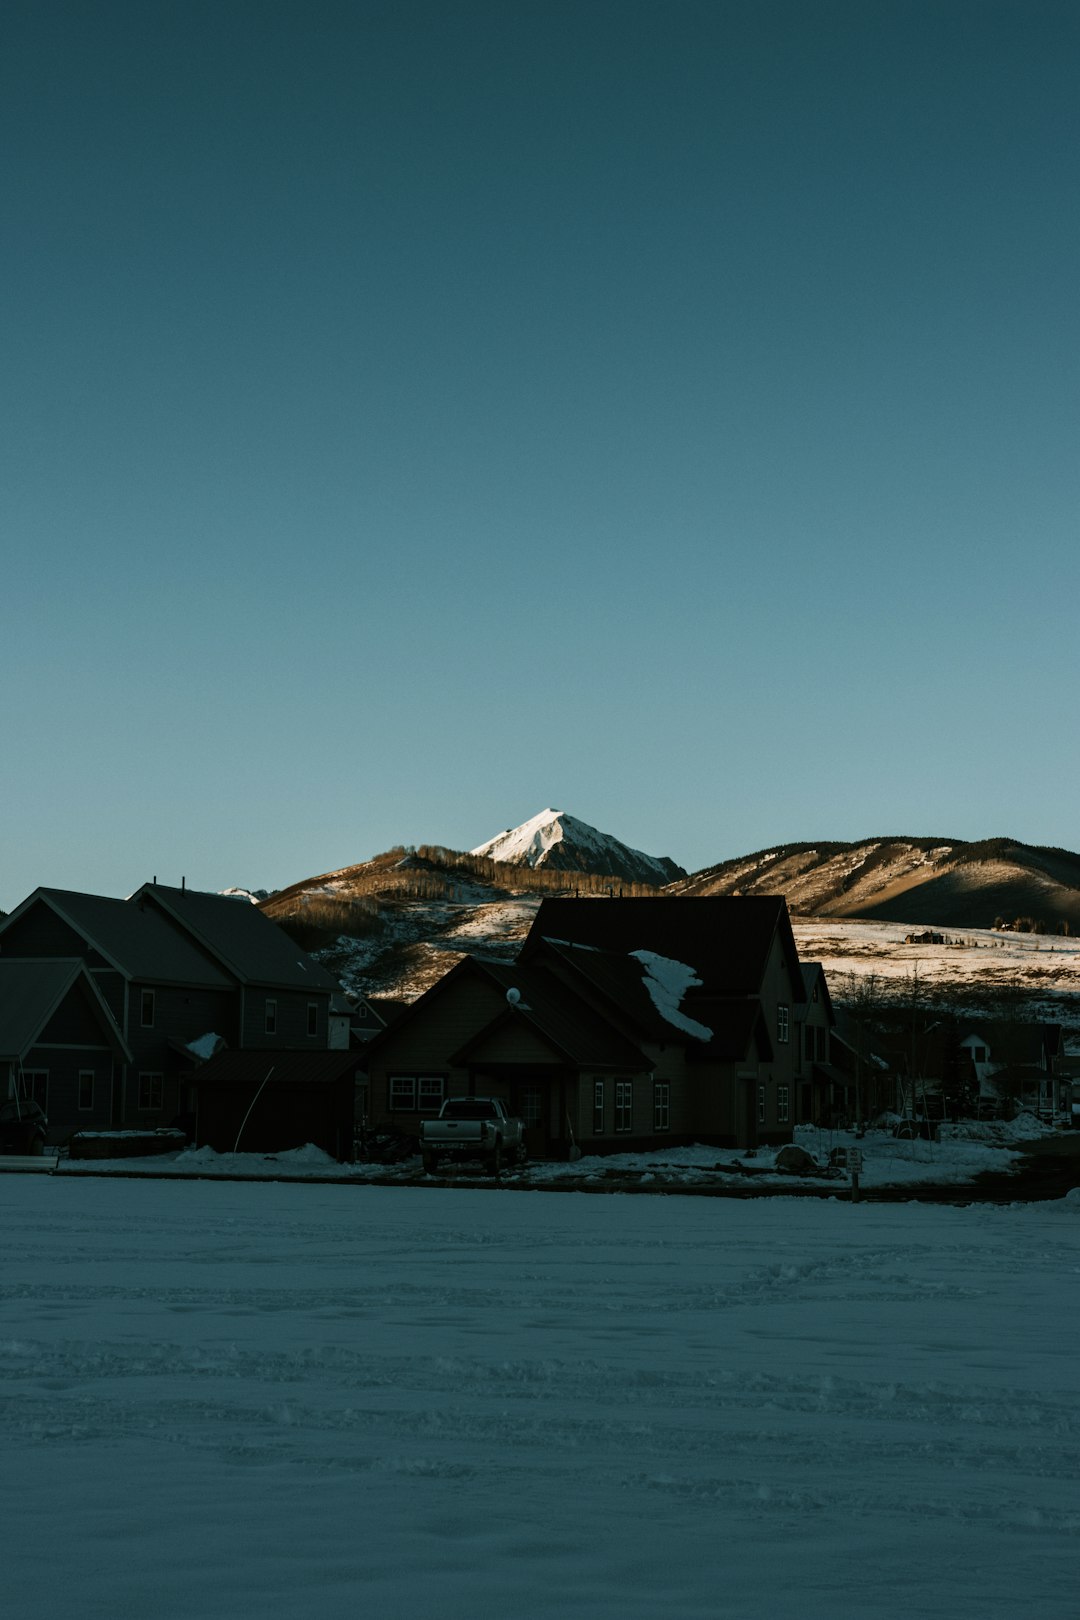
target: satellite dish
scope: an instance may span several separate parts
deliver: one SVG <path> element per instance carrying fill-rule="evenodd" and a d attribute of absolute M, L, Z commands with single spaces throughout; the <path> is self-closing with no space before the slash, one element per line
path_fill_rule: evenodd
<path fill-rule="evenodd" d="M 510 987 L 506 993 L 506 1001 L 512 1006 L 518 1006 L 521 1000 L 521 991 L 515 987 Z"/>

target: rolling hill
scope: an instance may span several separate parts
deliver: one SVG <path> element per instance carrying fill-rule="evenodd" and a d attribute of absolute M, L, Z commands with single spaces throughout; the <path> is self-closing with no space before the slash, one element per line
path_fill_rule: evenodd
<path fill-rule="evenodd" d="M 706 895 L 784 893 L 793 914 L 902 922 L 917 926 L 945 928 L 990 928 L 998 918 L 1011 925 L 1019 921 L 1030 930 L 1080 932 L 1080 856 L 1067 851 L 1029 845 L 1005 838 L 974 842 L 925 837 L 886 837 L 851 843 L 801 843 L 778 846 L 708 868 L 670 886 L 673 893 Z"/>

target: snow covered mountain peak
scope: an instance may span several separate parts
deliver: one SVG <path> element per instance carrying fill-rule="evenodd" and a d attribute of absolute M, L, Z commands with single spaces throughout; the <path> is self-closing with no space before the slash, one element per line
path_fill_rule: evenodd
<path fill-rule="evenodd" d="M 612 835 L 601 832 L 563 811 L 548 807 L 517 827 L 509 829 L 471 851 L 472 854 L 511 864 L 612 876 L 627 882 L 639 882 L 660 887 L 684 875 L 683 869 L 666 857 L 654 857 L 630 848 Z"/>

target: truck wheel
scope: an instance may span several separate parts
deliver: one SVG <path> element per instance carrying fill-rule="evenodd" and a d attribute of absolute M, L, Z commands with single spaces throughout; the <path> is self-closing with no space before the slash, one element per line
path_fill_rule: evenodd
<path fill-rule="evenodd" d="M 28 1149 L 29 1154 L 33 1156 L 43 1156 L 45 1152 L 45 1137 L 38 1135 L 33 1138 Z"/>
<path fill-rule="evenodd" d="M 493 1176 L 498 1179 L 500 1175 L 502 1167 L 502 1150 L 501 1145 L 497 1145 L 491 1157 L 491 1167 Z"/>

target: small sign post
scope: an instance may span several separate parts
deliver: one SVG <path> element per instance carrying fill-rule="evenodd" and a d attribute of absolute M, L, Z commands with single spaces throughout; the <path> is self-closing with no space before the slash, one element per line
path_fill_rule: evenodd
<path fill-rule="evenodd" d="M 852 1202 L 858 1202 L 860 1198 L 860 1175 L 862 1167 L 862 1149 L 850 1146 L 847 1150 L 847 1166 L 851 1174 Z"/>

